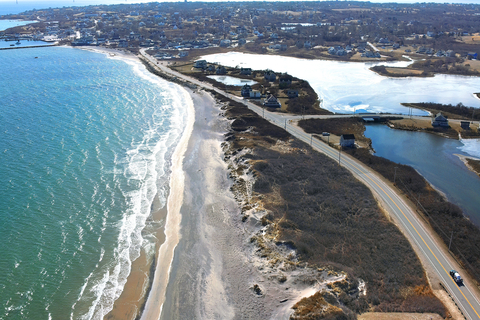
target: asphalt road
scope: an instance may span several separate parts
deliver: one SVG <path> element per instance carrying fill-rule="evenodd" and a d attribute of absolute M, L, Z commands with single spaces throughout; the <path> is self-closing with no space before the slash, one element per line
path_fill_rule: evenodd
<path fill-rule="evenodd" d="M 300 128 L 290 124 L 290 120 L 299 118 L 299 116 L 288 116 L 281 114 L 272 113 L 239 97 L 224 92 L 210 85 L 184 75 L 162 66 L 161 69 L 166 72 L 185 79 L 201 87 L 213 90 L 236 101 L 243 103 L 258 114 L 273 123 L 284 128 L 294 136 L 309 144 L 316 150 L 323 153 L 339 163 L 353 173 L 358 179 L 366 184 L 384 203 L 390 215 L 395 216 L 400 223 L 402 228 L 408 233 L 410 240 L 414 241 L 438 275 L 442 283 L 456 303 L 466 319 L 480 319 L 480 302 L 466 284 L 460 286 L 456 284 L 449 274 L 449 270 L 454 268 L 447 258 L 448 253 L 436 244 L 420 222 L 417 216 L 410 207 L 405 204 L 395 191 L 375 174 L 361 163 L 349 157 L 306 133 Z M 141 53 L 156 65 L 156 60 L 143 52 Z M 328 118 L 333 116 L 321 116 L 321 118 Z"/>

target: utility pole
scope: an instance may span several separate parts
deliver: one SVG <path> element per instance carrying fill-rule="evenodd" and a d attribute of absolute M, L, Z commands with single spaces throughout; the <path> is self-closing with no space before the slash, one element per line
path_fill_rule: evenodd
<path fill-rule="evenodd" d="M 450 249 L 453 237 L 453 229 L 451 235 L 451 236 L 449 244 L 449 246 L 448 250 L 450 251 Z"/>
<path fill-rule="evenodd" d="M 394 167 L 394 171 L 395 169 L 394 174 L 394 185 L 396 185 L 396 169 L 399 167 Z"/>

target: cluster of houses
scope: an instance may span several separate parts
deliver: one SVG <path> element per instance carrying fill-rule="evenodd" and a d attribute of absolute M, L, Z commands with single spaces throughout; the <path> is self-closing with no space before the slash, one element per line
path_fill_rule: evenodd
<path fill-rule="evenodd" d="M 346 17 L 344 11 L 331 8 L 348 8 L 351 4 L 342 2 L 323 4 L 322 2 L 298 3 L 293 9 L 289 3 L 244 3 L 240 5 L 233 3 L 214 4 L 196 3 L 164 3 L 153 2 L 149 3 L 117 5 L 113 7 L 103 5 L 83 7 L 69 7 L 26 11 L 18 16 L 27 20 L 41 20 L 43 23 L 30 26 L 23 36 L 29 36 L 44 39 L 64 40 L 75 45 L 100 45 L 125 48 L 152 47 L 156 50 L 174 50 L 180 52 L 211 47 L 234 47 L 244 45 L 248 42 L 257 43 L 270 50 L 285 51 L 289 48 L 311 49 L 318 45 L 325 45 L 343 42 L 343 45 L 330 47 L 327 53 L 337 56 L 344 56 L 354 49 L 368 57 L 377 57 L 375 52 L 366 52 L 364 43 L 369 38 L 383 47 L 390 46 L 394 49 L 399 48 L 404 38 L 420 39 L 420 34 L 411 34 L 423 29 L 422 40 L 455 35 L 470 35 L 473 29 L 467 30 L 463 23 L 456 27 L 452 21 L 437 28 L 435 32 L 427 31 L 431 24 L 412 20 L 396 20 L 386 19 L 385 15 L 391 16 L 391 11 L 400 10 L 399 5 L 355 4 L 361 7 L 376 7 L 375 15 L 369 15 L 369 10 L 352 11 Z M 172 59 L 189 53 L 162 54 L 164 59 Z M 465 11 L 459 6 L 445 8 L 452 12 Z M 465 55 L 470 59 L 476 59 L 477 54 L 472 52 Z M 449 51 L 436 52 L 438 56 L 449 56 Z M 420 12 L 429 8 L 413 5 Z M 426 49 L 425 54 L 435 53 Z M 387 34 L 393 39 L 380 35 Z"/>

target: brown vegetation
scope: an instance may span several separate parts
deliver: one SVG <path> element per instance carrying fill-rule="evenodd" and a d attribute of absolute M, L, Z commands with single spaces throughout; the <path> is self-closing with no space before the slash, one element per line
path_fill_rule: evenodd
<path fill-rule="evenodd" d="M 299 96 L 291 99 L 285 98 L 286 106 L 282 109 L 288 113 L 299 114 L 327 115 L 333 113 L 329 111 L 321 108 L 319 102 L 317 94 L 307 81 L 293 77 L 287 74 L 277 74 L 277 79 L 273 82 L 265 80 L 263 76 L 265 70 L 253 70 L 251 75 L 242 75 L 239 68 L 225 67 L 226 71 L 226 75 L 244 79 L 255 80 L 257 83 L 251 86 L 255 90 L 262 90 L 278 97 L 282 95 L 286 97 L 287 89 L 298 90 Z M 193 68 L 193 63 L 189 63 L 175 66 L 172 66 L 172 69 L 196 78 L 202 81 L 207 82 L 222 90 L 231 91 L 236 91 L 239 95 L 241 86 L 230 86 L 224 85 L 212 79 L 208 78 L 209 75 L 213 75 L 216 73 Z M 286 76 L 291 79 L 291 84 L 280 84 L 279 79 Z M 251 101 L 261 105 L 261 100 L 253 100 Z M 270 111 L 278 111 L 276 108 Z"/>
<path fill-rule="evenodd" d="M 476 160 L 468 158 L 466 160 L 468 164 L 473 170 L 475 172 L 480 176 L 480 160 Z"/>
<path fill-rule="evenodd" d="M 395 168 L 396 166 L 396 180 L 398 189 L 400 190 L 416 204 L 418 212 L 425 217 L 442 240 L 448 246 L 452 232 L 453 230 L 453 237 L 451 250 L 461 264 L 478 283 L 480 283 L 480 249 L 477 244 L 480 243 L 480 237 L 479 228 L 469 220 L 465 218 L 461 209 L 457 206 L 449 202 L 440 194 L 428 184 L 428 183 L 416 170 L 411 167 L 395 163 L 386 159 L 372 155 L 367 149 L 353 149 L 346 151 L 393 183 Z"/>
<path fill-rule="evenodd" d="M 425 110 L 429 111 L 433 114 L 440 112 L 448 118 L 453 119 L 464 119 L 468 121 L 475 120 L 480 120 L 480 111 L 476 108 L 465 106 L 461 103 L 459 103 L 456 105 L 427 102 L 428 103 L 403 103 L 404 106 L 416 108 Z"/>
<path fill-rule="evenodd" d="M 383 65 L 380 65 L 372 67 L 369 69 L 381 75 L 391 77 L 429 77 L 433 76 L 433 73 L 418 70 L 409 68 L 398 68 L 388 67 L 388 68 Z"/>
<path fill-rule="evenodd" d="M 274 224 L 278 230 L 278 243 L 290 243 L 296 248 L 299 258 L 310 265 L 331 266 L 348 274 L 348 283 L 336 285 L 339 289 L 328 294 L 321 293 L 297 305 L 297 312 L 303 316 L 295 319 L 316 319 L 318 310 L 326 300 L 338 316 L 347 319 L 353 314 L 367 311 L 432 312 L 445 316 L 445 309 L 438 299 L 415 290 L 416 286 L 428 287 L 425 274 L 419 261 L 411 246 L 398 229 L 382 213 L 369 189 L 353 177 L 351 173 L 324 155 L 313 151 L 309 146 L 291 137 L 288 133 L 259 117 L 243 105 L 220 98 L 229 104 L 225 109 L 225 115 L 233 121 L 232 132 L 226 137 L 231 146 L 224 156 L 228 157 L 247 147 L 253 151 L 248 155 L 255 177 L 254 192 L 261 200 L 268 213 L 262 221 L 266 224 Z M 274 147 L 279 139 L 289 144 L 289 152 L 283 152 Z M 366 282 L 366 295 L 362 295 L 358 289 L 361 279 Z"/>

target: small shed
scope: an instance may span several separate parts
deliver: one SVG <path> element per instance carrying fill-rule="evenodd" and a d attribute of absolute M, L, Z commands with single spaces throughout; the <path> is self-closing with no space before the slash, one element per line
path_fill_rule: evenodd
<path fill-rule="evenodd" d="M 355 143 L 355 139 L 354 134 L 342 134 L 340 138 L 340 146 L 343 147 L 354 147 Z"/>
<path fill-rule="evenodd" d="M 261 93 L 262 92 L 253 90 L 249 92 L 249 97 L 255 99 L 260 99 L 261 97 Z"/>
<path fill-rule="evenodd" d="M 465 130 L 469 130 L 470 128 L 470 122 L 468 121 L 461 121 L 461 128 Z"/>

